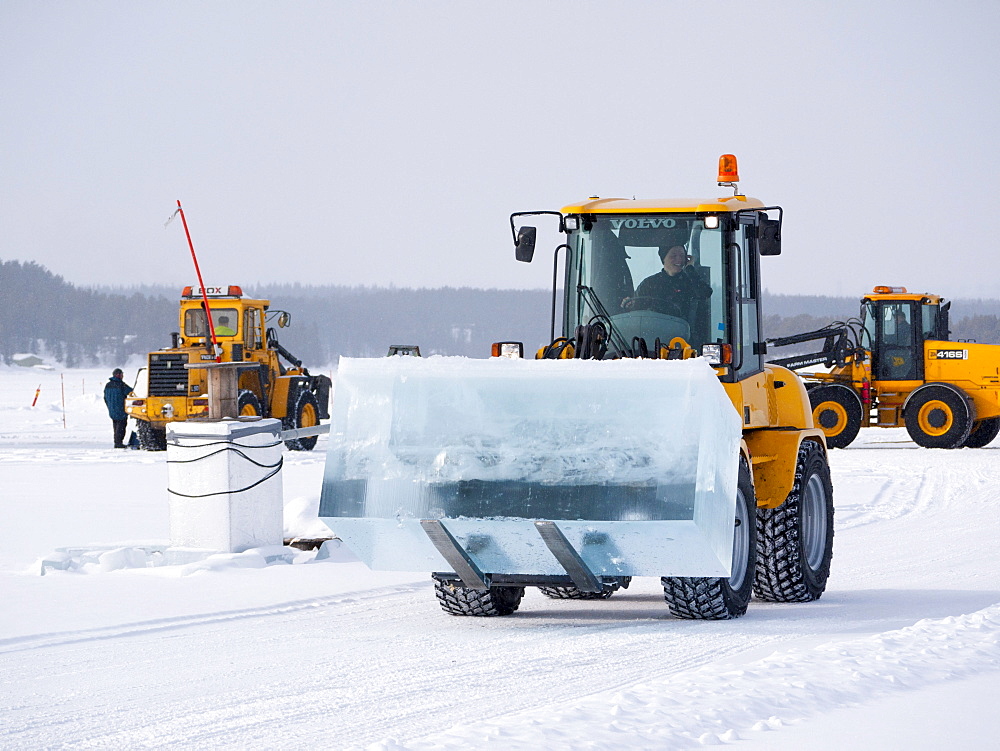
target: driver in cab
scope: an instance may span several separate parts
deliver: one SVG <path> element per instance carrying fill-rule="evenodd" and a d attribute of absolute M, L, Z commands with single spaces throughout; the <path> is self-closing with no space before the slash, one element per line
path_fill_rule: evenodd
<path fill-rule="evenodd" d="M 622 299 L 621 306 L 624 310 L 648 310 L 689 320 L 698 303 L 710 297 L 712 293 L 711 286 L 699 277 L 692 267 L 693 259 L 682 245 L 675 245 L 668 248 L 662 247 L 657 251 L 664 269 L 641 281 L 633 296 Z"/>

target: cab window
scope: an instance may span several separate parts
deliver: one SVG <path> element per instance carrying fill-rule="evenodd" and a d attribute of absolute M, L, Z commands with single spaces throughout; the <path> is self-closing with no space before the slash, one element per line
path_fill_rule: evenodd
<path fill-rule="evenodd" d="M 211 308 L 211 314 L 216 336 L 233 336 L 238 333 L 239 319 L 238 310 L 231 308 Z M 209 335 L 203 310 L 199 309 L 189 309 L 185 314 L 185 337 L 201 337 Z"/>
<path fill-rule="evenodd" d="M 664 346 L 678 336 L 696 348 L 726 339 L 725 272 L 722 233 L 720 227 L 706 228 L 702 216 L 684 213 L 655 214 L 602 215 L 587 217 L 580 229 L 570 233 L 569 243 L 573 250 L 570 256 L 569 283 L 566 292 L 566 336 L 572 336 L 576 326 L 602 319 L 612 326 L 612 348 L 630 348 L 641 340 L 651 351 L 658 340 Z M 685 261 L 683 294 L 673 297 L 664 293 L 667 269 L 672 253 Z"/>

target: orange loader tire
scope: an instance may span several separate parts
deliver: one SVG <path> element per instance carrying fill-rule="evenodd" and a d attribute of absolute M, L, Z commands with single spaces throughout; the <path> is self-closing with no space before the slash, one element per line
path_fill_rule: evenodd
<path fill-rule="evenodd" d="M 913 441 L 924 448 L 936 448 L 951 449 L 963 447 L 972 432 L 975 416 L 971 400 L 959 389 L 949 384 L 939 383 L 923 385 L 910 395 L 904 406 L 904 420 L 907 431 Z"/>
<path fill-rule="evenodd" d="M 310 427 L 314 427 L 320 424 L 319 416 L 320 412 L 317 400 L 311 391 L 302 388 L 296 396 L 289 414 L 283 419 L 283 429 L 288 429 Z M 287 449 L 295 451 L 311 451 L 317 443 L 318 436 L 306 436 L 285 441 Z"/>
<path fill-rule="evenodd" d="M 239 416 L 244 417 L 263 417 L 263 412 L 260 401 L 254 392 L 247 389 L 239 391 L 237 408 Z"/>
<path fill-rule="evenodd" d="M 819 385 L 807 390 L 813 413 L 814 425 L 824 431 L 828 447 L 833 448 L 845 448 L 854 441 L 860 430 L 863 412 L 862 402 L 856 393 L 849 387 L 840 384 Z"/>

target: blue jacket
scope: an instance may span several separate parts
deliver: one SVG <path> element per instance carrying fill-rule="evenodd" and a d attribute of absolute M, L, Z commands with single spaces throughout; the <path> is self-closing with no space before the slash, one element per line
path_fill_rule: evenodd
<path fill-rule="evenodd" d="M 121 378 L 113 376 L 109 380 L 104 389 L 104 400 L 107 406 L 110 418 L 113 420 L 122 420 L 127 419 L 128 415 L 125 411 L 125 400 L 128 394 L 132 392 L 132 387 L 124 383 Z"/>

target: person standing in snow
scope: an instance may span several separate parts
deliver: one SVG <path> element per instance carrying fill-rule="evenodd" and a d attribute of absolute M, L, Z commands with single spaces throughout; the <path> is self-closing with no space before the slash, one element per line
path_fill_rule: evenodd
<path fill-rule="evenodd" d="M 125 411 L 125 400 L 127 396 L 133 389 L 123 381 L 123 370 L 116 368 L 104 388 L 104 400 L 108 409 L 109 415 L 113 423 L 114 435 L 114 448 L 126 448 L 124 441 L 128 415 Z"/>

